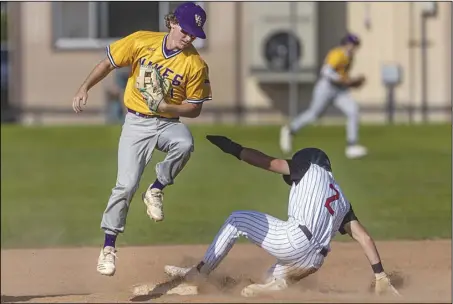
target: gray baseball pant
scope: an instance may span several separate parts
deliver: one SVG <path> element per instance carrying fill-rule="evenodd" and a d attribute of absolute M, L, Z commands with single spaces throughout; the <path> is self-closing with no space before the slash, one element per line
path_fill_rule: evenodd
<path fill-rule="evenodd" d="M 124 232 L 128 210 L 132 199 L 135 193 L 138 188 L 141 177 L 145 168 L 151 159 L 154 149 L 167 153 L 165 159 L 161 162 L 156 164 L 156 171 L 157 179 L 164 185 L 169 185 L 173 184 L 175 178 L 184 167 L 194 149 L 193 138 L 190 131 L 180 120 L 160 118 L 143 118 L 131 113 L 127 113 L 123 126 L 119 142 L 118 155 L 118 169 L 116 185 L 113 189 L 109 200 L 101 221 L 101 228 L 108 234 L 116 234 Z"/>
<path fill-rule="evenodd" d="M 326 109 L 333 100 L 335 106 L 341 110 L 347 116 L 346 133 L 347 144 L 355 144 L 358 140 L 358 125 L 359 121 L 358 119 L 359 111 L 357 103 L 352 98 L 347 89 L 340 88 L 331 83 L 330 81 L 322 77 L 316 84 L 313 91 L 313 97 L 308 109 L 304 112 L 300 113 L 297 117 L 293 119 L 289 126 L 292 133 L 295 133 L 307 125 L 314 122 Z"/>

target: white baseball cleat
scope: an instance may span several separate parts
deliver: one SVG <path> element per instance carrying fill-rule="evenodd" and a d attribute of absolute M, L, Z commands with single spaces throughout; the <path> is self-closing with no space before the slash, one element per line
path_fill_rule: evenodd
<path fill-rule="evenodd" d="M 97 266 L 97 270 L 100 274 L 108 276 L 113 276 L 115 273 L 116 268 L 115 263 L 115 259 L 117 258 L 116 254 L 116 250 L 115 248 L 110 246 L 105 246 L 107 247 L 102 248 L 99 256 Z"/>
<path fill-rule="evenodd" d="M 185 277 L 188 273 L 193 267 L 181 267 L 170 265 L 165 265 L 164 268 L 164 272 L 171 277 Z"/>
<path fill-rule="evenodd" d="M 143 201 L 145 204 L 147 208 L 147 212 L 148 216 L 152 218 L 155 222 L 164 220 L 163 205 L 163 195 L 164 195 L 162 190 L 155 188 L 151 188 L 146 191 L 143 195 Z"/>
<path fill-rule="evenodd" d="M 291 152 L 292 150 L 292 135 L 290 130 L 288 126 L 283 126 L 280 131 L 280 148 L 282 152 L 286 154 Z"/>
<path fill-rule="evenodd" d="M 352 159 L 360 158 L 367 155 L 367 150 L 364 146 L 358 145 L 353 145 L 346 147 L 345 153 L 347 158 Z"/>
<path fill-rule="evenodd" d="M 285 280 L 281 279 L 273 278 L 273 279 L 268 282 L 269 283 L 261 284 L 253 284 L 249 285 L 242 289 L 241 294 L 242 296 L 247 297 L 251 297 L 258 296 L 258 295 L 272 292 L 279 291 L 286 289 L 288 286 Z"/>

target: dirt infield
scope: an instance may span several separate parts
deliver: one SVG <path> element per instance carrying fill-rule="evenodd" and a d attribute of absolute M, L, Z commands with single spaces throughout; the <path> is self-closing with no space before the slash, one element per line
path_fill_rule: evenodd
<path fill-rule="evenodd" d="M 402 280 L 396 282 L 402 295 L 401 299 L 391 296 L 377 297 L 369 293 L 368 289 L 372 275 L 366 259 L 356 243 L 333 243 L 331 253 L 320 271 L 294 286 L 288 291 L 270 296 L 250 299 L 241 297 L 239 291 L 252 280 L 258 280 L 260 276 L 273 261 L 272 257 L 253 245 L 237 244 L 222 265 L 213 273 L 211 285 L 202 287 L 200 295 L 183 297 L 174 295 L 166 295 L 152 298 L 148 297 L 131 298 L 130 289 L 134 284 L 163 282 L 167 279 L 163 271 L 164 264 L 189 265 L 201 257 L 207 246 L 167 246 L 119 248 L 116 275 L 112 277 L 104 277 L 96 273 L 96 264 L 99 248 L 20 250 L 1 250 L 1 302 L 43 302 L 47 303 L 90 302 L 106 303 L 129 302 L 137 303 L 144 302 L 269 302 L 438 302 L 451 303 L 451 240 L 437 241 L 399 241 L 378 243 L 386 271 L 397 272 Z"/>

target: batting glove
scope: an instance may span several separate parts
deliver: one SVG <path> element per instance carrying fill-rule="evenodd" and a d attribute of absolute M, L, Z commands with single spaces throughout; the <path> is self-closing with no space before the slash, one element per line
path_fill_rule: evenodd
<path fill-rule="evenodd" d="M 230 154 L 241 160 L 240 155 L 240 154 L 243 149 L 243 147 L 239 144 L 235 142 L 224 136 L 211 135 L 207 135 L 206 137 L 210 142 L 218 147 L 225 153 Z"/>
<path fill-rule="evenodd" d="M 387 274 L 384 271 L 383 273 L 377 274 L 375 280 L 374 284 L 374 288 L 375 294 L 379 295 L 384 294 L 388 292 L 392 293 L 392 294 L 400 296 L 399 292 L 396 289 L 391 283 L 390 279 Z"/>

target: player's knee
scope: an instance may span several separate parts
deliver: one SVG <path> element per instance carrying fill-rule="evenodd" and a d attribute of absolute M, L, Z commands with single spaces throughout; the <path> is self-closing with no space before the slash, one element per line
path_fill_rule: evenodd
<path fill-rule="evenodd" d="M 236 218 L 241 216 L 245 213 L 242 211 L 233 211 L 230 215 L 229 217 L 234 218 Z"/>
<path fill-rule="evenodd" d="M 184 155 L 189 154 L 194 151 L 194 146 L 193 139 L 191 138 L 182 138 L 182 139 L 175 141 L 175 145 L 174 147 L 179 153 Z"/>
<path fill-rule="evenodd" d="M 228 217 L 226 221 L 226 222 L 231 223 L 233 223 L 234 222 L 236 217 L 237 217 L 237 212 L 239 211 L 233 211 Z"/>
<path fill-rule="evenodd" d="M 236 222 L 237 219 L 242 218 L 247 216 L 245 212 L 243 211 L 233 211 L 229 216 L 227 220 L 227 221 L 232 223 Z"/>

